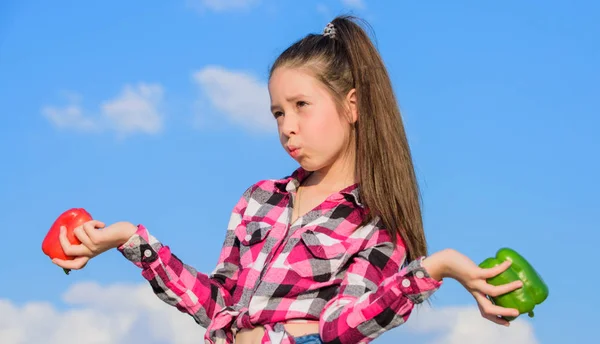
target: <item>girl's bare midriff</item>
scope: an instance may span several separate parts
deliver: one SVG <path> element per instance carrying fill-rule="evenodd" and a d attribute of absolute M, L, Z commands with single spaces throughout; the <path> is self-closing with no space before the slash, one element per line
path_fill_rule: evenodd
<path fill-rule="evenodd" d="M 265 331 L 263 326 L 258 326 L 252 329 L 243 329 L 239 332 L 237 334 L 235 338 L 235 344 L 260 344 Z M 287 332 L 294 337 L 298 337 L 311 334 L 319 334 L 319 323 L 286 323 L 284 326 Z"/>

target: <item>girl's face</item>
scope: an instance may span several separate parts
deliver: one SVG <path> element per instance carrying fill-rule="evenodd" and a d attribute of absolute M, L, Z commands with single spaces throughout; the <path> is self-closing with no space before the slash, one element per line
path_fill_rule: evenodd
<path fill-rule="evenodd" d="M 312 76 L 300 69 L 281 67 L 274 71 L 268 85 L 271 99 L 271 110 L 277 122 L 280 141 L 285 150 L 307 171 L 314 171 L 331 168 L 332 165 L 342 164 L 341 159 L 350 147 L 351 129 L 347 117 L 340 114 L 333 98 L 324 85 Z M 350 109 L 354 108 L 354 96 L 350 102 Z M 352 110 L 352 120 L 356 121 L 356 112 Z"/>

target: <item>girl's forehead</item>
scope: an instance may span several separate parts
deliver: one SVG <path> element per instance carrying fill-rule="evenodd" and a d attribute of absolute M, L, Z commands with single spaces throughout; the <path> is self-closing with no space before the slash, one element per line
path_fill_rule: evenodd
<path fill-rule="evenodd" d="M 283 82 L 287 83 L 292 82 L 309 82 L 315 78 L 303 69 L 295 68 L 291 68 L 281 67 L 276 70 L 271 77 L 271 81 L 278 82 Z"/>
<path fill-rule="evenodd" d="M 292 93 L 295 94 L 301 93 L 318 92 L 319 86 L 318 80 L 308 73 L 301 70 L 285 68 L 286 69 L 276 70 L 269 81 L 269 91 L 272 93 L 276 93 L 285 96 Z"/>

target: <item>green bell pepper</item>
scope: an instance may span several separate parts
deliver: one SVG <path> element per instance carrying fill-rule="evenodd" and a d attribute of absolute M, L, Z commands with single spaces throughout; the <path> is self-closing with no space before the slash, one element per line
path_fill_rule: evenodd
<path fill-rule="evenodd" d="M 518 280 L 523 281 L 523 287 L 512 291 L 508 293 L 494 297 L 487 296 L 493 303 L 502 307 L 517 309 L 522 314 L 527 313 L 531 319 L 534 315 L 533 309 L 538 305 L 545 301 L 549 294 L 548 287 L 536 270 L 531 266 L 527 260 L 514 250 L 509 248 L 502 248 L 497 251 L 496 257 L 491 257 L 486 259 L 478 265 L 482 268 L 492 268 L 502 263 L 507 260 L 511 261 L 510 267 L 502 273 L 487 280 L 488 283 L 495 286 L 509 283 Z M 505 315 L 504 320 L 511 321 L 517 317 L 506 317 Z"/>

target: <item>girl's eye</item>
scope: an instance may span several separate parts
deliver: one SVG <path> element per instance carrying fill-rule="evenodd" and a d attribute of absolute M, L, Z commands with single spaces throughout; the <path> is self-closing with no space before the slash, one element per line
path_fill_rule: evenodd
<path fill-rule="evenodd" d="M 276 119 L 277 118 L 283 115 L 284 114 L 280 111 L 276 111 L 278 112 L 273 113 L 273 115 Z"/>
<path fill-rule="evenodd" d="M 303 106 L 308 105 L 308 103 L 304 101 L 298 101 L 297 104 L 298 107 L 302 107 Z"/>

